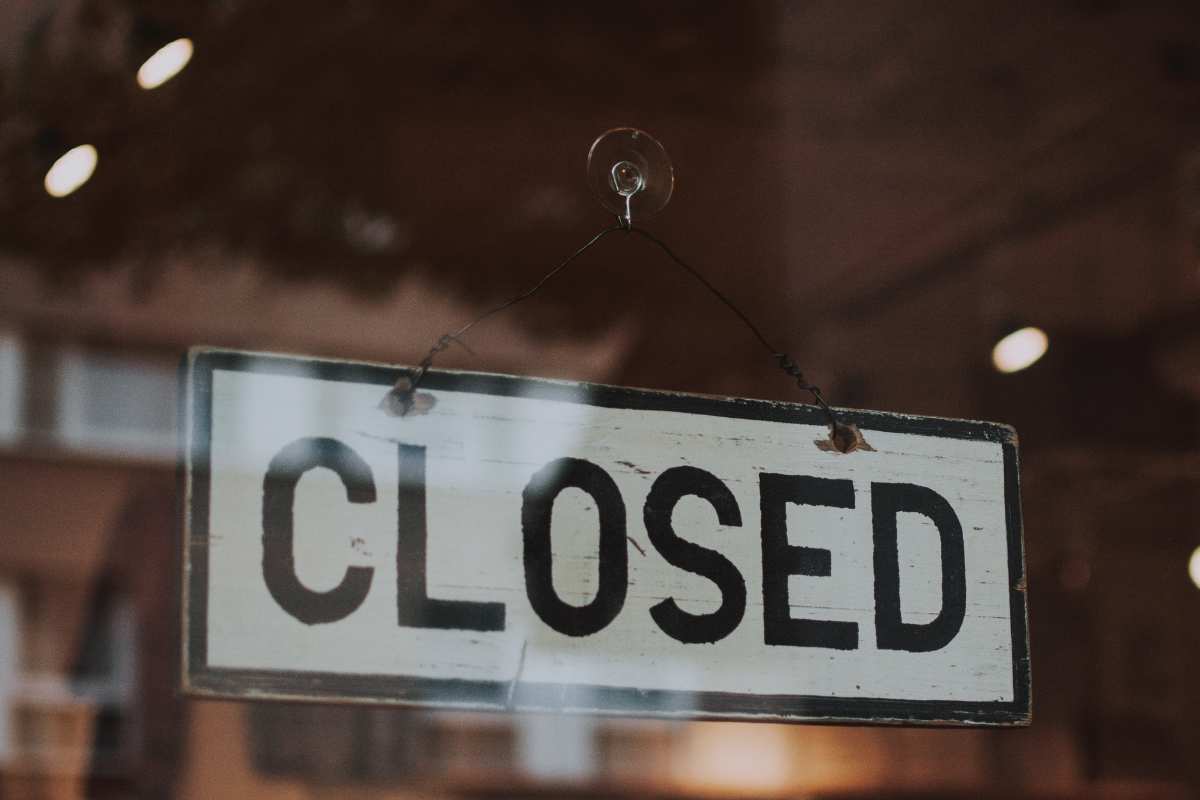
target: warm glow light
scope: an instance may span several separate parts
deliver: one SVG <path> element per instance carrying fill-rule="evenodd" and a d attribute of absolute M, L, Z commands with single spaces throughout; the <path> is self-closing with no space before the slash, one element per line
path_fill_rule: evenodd
<path fill-rule="evenodd" d="M 165 45 L 146 60 L 137 71 L 137 84 L 144 89 L 153 89 L 168 81 L 183 70 L 193 56 L 193 43 L 189 38 L 179 38 Z"/>
<path fill-rule="evenodd" d="M 998 371 L 1005 373 L 1017 372 L 1030 366 L 1041 358 L 1048 349 L 1048 338 L 1044 331 L 1035 327 L 1026 327 L 1004 336 L 994 347 L 992 354 L 993 364 Z"/>
<path fill-rule="evenodd" d="M 1193 552 L 1190 558 L 1188 568 L 1190 577 L 1196 586 L 1200 589 L 1200 547 L 1197 547 Z"/>
<path fill-rule="evenodd" d="M 55 197 L 64 197 L 75 191 L 90 179 L 96 167 L 98 159 L 97 149 L 89 144 L 84 144 L 73 148 L 57 159 L 46 173 L 43 184 L 47 193 Z"/>
<path fill-rule="evenodd" d="M 777 795 L 794 786 L 796 779 L 794 771 L 804 774 L 802 763 L 798 762 L 794 741 L 789 730 L 778 726 L 732 723 L 689 725 L 683 738 L 677 776 L 683 788 L 691 795 L 718 796 Z"/>

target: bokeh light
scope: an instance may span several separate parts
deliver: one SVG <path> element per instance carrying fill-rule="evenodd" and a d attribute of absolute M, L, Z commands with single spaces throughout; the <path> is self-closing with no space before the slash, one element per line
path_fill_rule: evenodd
<path fill-rule="evenodd" d="M 147 90 L 155 88 L 166 82 L 183 70 L 192 58 L 194 48 L 191 40 L 187 38 L 179 38 L 167 44 L 158 50 L 142 64 L 137 73 L 137 82 L 140 87 Z"/>
<path fill-rule="evenodd" d="M 1002 373 L 1012 373 L 1025 369 L 1039 360 L 1048 349 L 1048 338 L 1045 332 L 1035 327 L 1024 327 L 1005 336 L 997 342 L 993 349 L 992 358 L 995 368 Z"/>
<path fill-rule="evenodd" d="M 45 175 L 44 184 L 46 192 L 54 197 L 64 197 L 74 192 L 90 179 L 97 165 L 98 153 L 95 147 L 89 144 L 84 144 L 70 149 L 55 161 Z"/>

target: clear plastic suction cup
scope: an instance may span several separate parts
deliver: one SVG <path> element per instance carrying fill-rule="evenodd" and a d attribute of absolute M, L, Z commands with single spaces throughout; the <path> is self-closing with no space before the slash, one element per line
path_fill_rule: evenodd
<path fill-rule="evenodd" d="M 603 207 L 620 217 L 627 226 L 634 220 L 648 218 L 666 207 L 673 191 L 674 179 L 672 163 L 663 146 L 650 134 L 635 128 L 615 128 L 605 132 L 594 141 L 589 152 L 587 166 L 589 185 Z"/>

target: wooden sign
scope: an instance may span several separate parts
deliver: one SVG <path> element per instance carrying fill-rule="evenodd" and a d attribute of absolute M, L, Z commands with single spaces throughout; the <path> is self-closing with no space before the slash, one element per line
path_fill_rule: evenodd
<path fill-rule="evenodd" d="M 814 406 L 695 396 L 475 373 L 428 372 L 413 413 L 396 417 L 381 402 L 406 370 L 388 366 L 196 349 L 187 366 L 187 513 L 184 556 L 184 688 L 193 695 L 415 705 L 477 709 L 557 710 L 670 717 L 790 721 L 1018 725 L 1030 720 L 1030 681 L 1015 433 L 998 424 L 853 411 L 838 412 L 861 428 L 873 450 L 844 454 L 819 446 L 828 437 L 823 417 Z"/>

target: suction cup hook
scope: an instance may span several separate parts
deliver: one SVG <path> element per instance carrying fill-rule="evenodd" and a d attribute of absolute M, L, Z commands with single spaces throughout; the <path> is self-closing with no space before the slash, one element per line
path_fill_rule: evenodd
<path fill-rule="evenodd" d="M 638 128 L 613 128 L 599 136 L 593 143 L 589 152 L 587 166 L 589 185 L 603 207 L 617 215 L 625 229 L 632 226 L 633 217 L 648 218 L 661 210 L 668 202 L 673 191 L 674 179 L 672 163 L 663 146 L 651 135 Z"/>

